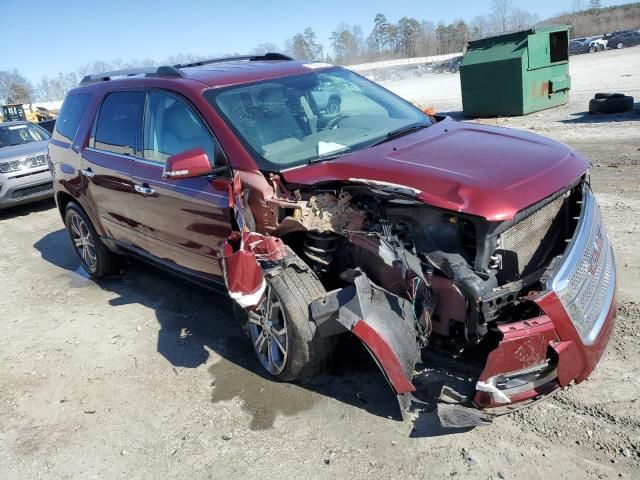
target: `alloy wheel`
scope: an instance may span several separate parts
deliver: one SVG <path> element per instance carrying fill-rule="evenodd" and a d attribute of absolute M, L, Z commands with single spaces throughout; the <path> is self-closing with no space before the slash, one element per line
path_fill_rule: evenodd
<path fill-rule="evenodd" d="M 263 367 L 272 375 L 279 375 L 284 369 L 287 362 L 288 345 L 287 320 L 281 303 L 275 292 L 271 287 L 267 286 L 265 298 L 258 308 L 248 313 L 249 331 L 254 350 Z"/>
<path fill-rule="evenodd" d="M 97 265 L 97 258 L 94 240 L 90 231 L 83 219 L 77 214 L 73 214 L 70 224 L 71 230 L 71 236 L 73 241 L 74 247 L 90 272 L 95 272 Z"/>

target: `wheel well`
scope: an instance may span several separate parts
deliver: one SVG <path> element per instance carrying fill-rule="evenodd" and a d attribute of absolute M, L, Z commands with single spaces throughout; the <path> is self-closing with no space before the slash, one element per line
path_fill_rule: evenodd
<path fill-rule="evenodd" d="M 57 194 L 56 201 L 60 214 L 63 220 L 65 215 L 66 208 L 69 203 L 75 199 L 69 194 L 65 192 L 60 192 Z"/>

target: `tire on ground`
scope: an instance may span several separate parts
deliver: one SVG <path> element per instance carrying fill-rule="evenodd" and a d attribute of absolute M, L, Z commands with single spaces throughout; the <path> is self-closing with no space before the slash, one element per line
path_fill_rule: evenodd
<path fill-rule="evenodd" d="M 607 98 L 595 98 L 589 101 L 589 113 L 621 113 L 633 110 L 634 104 L 634 98 L 630 96 L 624 96 L 620 97 L 616 96 L 612 96 Z"/>
<path fill-rule="evenodd" d="M 620 98 L 626 96 L 622 93 L 621 93 L 599 92 L 595 94 L 594 98 L 596 99 L 615 98 Z"/>
<path fill-rule="evenodd" d="M 98 279 L 112 274 L 117 272 L 118 263 L 116 255 L 109 250 L 102 242 L 90 220 L 82 208 L 74 202 L 70 202 L 66 207 L 64 221 L 71 244 L 86 272 L 93 278 Z M 95 268 L 91 268 L 82 258 L 75 246 L 71 231 L 71 220 L 74 214 L 78 215 L 86 225 L 93 239 L 96 256 L 96 264 Z"/>
<path fill-rule="evenodd" d="M 287 363 L 284 370 L 276 377 L 284 381 L 307 380 L 326 369 L 336 344 L 335 337 L 321 337 L 315 323 L 311 320 L 309 303 L 327 292 L 321 283 L 310 269 L 304 269 L 294 264 L 285 268 L 282 272 L 267 280 L 270 287 L 274 290 L 280 301 L 287 321 L 287 333 L 289 342 Z M 234 302 L 234 314 L 248 333 L 248 318 L 245 311 Z"/>

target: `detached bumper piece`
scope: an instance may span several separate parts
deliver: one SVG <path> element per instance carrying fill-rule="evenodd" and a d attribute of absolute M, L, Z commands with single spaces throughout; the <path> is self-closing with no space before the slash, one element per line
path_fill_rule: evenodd
<path fill-rule="evenodd" d="M 419 357 L 419 350 L 412 306 L 410 302 L 394 295 L 373 284 L 364 273 L 358 270 L 348 270 L 342 274 L 341 279 L 353 282 L 353 285 L 330 292 L 311 303 L 311 314 L 322 336 L 329 336 L 350 332 L 360 339 L 371 354 L 397 396 L 404 411 L 409 406 L 411 398 L 410 393 L 416 390 L 411 382 L 415 365 Z"/>
<path fill-rule="evenodd" d="M 362 271 L 356 269 L 343 272 L 340 278 L 353 284 L 347 287 L 329 292 L 311 303 L 311 315 L 322 336 L 330 336 L 350 332 L 362 342 L 374 359 L 396 395 L 402 415 L 411 410 L 438 416 L 438 426 L 446 428 L 467 428 L 489 423 L 492 418 L 477 410 L 468 408 L 471 404 L 460 398 L 468 406 L 461 406 L 458 402 L 442 401 L 443 382 L 433 382 L 420 376 L 415 377 L 419 390 L 413 383 L 415 370 L 420 354 L 416 323 L 411 302 L 392 294 L 372 283 Z"/>

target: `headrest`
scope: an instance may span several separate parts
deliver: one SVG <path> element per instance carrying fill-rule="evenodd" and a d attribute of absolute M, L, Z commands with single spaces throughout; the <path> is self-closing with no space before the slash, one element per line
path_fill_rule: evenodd
<path fill-rule="evenodd" d="M 264 115 L 268 118 L 273 118 L 281 116 L 285 112 L 286 101 L 281 88 L 275 87 L 269 87 L 260 91 L 258 98 L 262 106 Z"/>
<path fill-rule="evenodd" d="M 180 103 L 178 103 L 165 111 L 165 117 L 164 122 L 168 129 L 175 134 L 178 139 L 185 140 L 192 139 L 202 135 L 202 127 L 200 123 L 189 110 L 186 106 Z"/>

